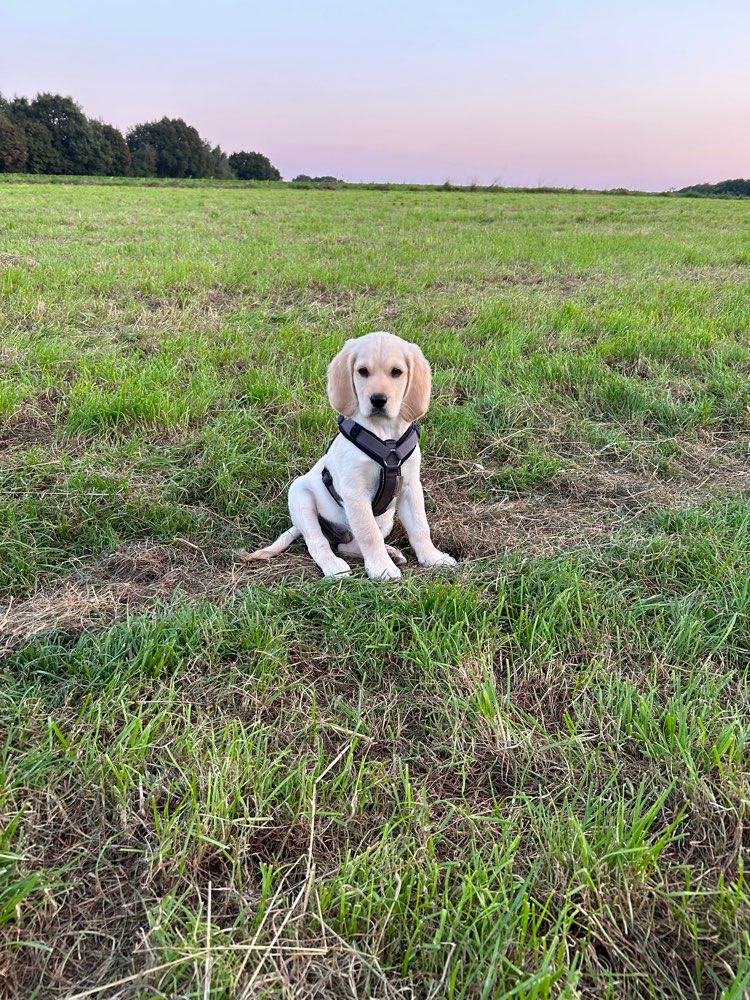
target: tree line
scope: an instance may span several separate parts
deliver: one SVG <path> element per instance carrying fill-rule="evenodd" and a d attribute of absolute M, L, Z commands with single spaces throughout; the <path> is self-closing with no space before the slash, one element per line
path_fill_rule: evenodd
<path fill-rule="evenodd" d="M 714 184 L 703 183 L 681 189 L 676 193 L 685 195 L 706 196 L 745 197 L 750 197 L 750 179 L 737 178 L 719 182 Z"/>
<path fill-rule="evenodd" d="M 217 145 L 213 147 L 194 128 L 180 119 L 166 118 L 136 125 L 124 135 L 114 126 L 87 117 L 73 98 L 44 92 L 31 100 L 21 96 L 10 100 L 0 96 L 0 172 L 23 172 L 35 174 L 57 174 L 258 180 L 281 180 L 281 175 L 267 157 L 257 152 L 240 151 L 228 155 Z"/>

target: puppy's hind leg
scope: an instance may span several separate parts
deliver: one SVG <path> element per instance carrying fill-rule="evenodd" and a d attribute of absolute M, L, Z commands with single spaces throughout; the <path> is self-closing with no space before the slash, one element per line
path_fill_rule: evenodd
<path fill-rule="evenodd" d="M 294 525 L 302 534 L 310 554 L 325 576 L 347 576 L 351 574 L 350 566 L 342 559 L 335 555 L 321 529 L 314 495 L 306 484 L 298 480 L 291 485 L 289 493 L 289 507 Z"/>
<path fill-rule="evenodd" d="M 295 526 L 282 533 L 271 545 L 250 553 L 245 552 L 240 554 L 245 561 L 269 559 L 274 556 L 279 554 L 291 545 L 293 541 L 300 537 L 301 533 Z"/>

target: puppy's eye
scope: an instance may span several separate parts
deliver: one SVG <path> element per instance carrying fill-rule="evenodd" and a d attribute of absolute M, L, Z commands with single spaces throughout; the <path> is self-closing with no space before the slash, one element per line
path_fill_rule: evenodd
<path fill-rule="evenodd" d="M 394 378 L 399 378 L 402 374 L 402 370 L 398 368 L 394 367 L 391 372 L 391 376 Z"/>
<path fill-rule="evenodd" d="M 358 370 L 358 374 L 364 378 L 368 377 L 369 373 L 369 370 L 365 367 L 360 367 Z"/>

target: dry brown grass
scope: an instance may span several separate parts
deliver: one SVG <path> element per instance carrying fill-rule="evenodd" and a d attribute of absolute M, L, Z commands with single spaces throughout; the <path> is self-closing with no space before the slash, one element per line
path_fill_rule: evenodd
<path fill-rule="evenodd" d="M 48 447 L 54 440 L 56 417 L 61 396 L 56 392 L 49 391 L 37 396 L 35 400 L 20 405 L 10 418 L 0 419 L 0 464 L 12 457 L 13 453 L 22 452 L 36 446 Z"/>
<path fill-rule="evenodd" d="M 6 252 L 0 252 L 0 268 L 23 266 L 34 268 L 38 266 L 39 262 L 30 256 L 21 254 L 17 254 Z"/>

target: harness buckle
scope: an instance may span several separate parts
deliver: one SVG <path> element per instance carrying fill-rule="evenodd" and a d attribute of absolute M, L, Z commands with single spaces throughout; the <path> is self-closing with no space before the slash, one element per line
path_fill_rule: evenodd
<path fill-rule="evenodd" d="M 386 467 L 391 468 L 398 468 L 401 463 L 399 456 L 395 448 L 391 448 L 384 460 Z"/>

